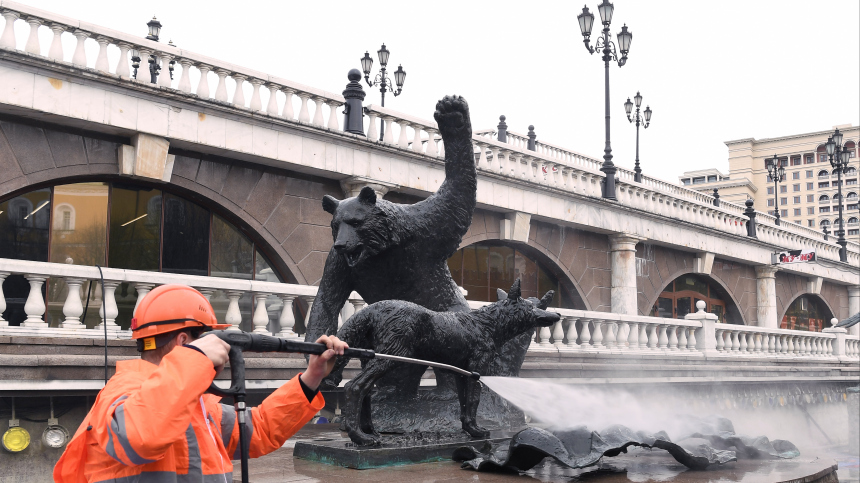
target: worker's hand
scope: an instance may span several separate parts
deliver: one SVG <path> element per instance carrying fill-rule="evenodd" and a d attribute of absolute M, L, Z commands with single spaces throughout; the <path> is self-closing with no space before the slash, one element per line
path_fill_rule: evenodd
<path fill-rule="evenodd" d="M 216 372 L 220 372 L 228 360 L 229 355 L 230 345 L 218 337 L 214 336 L 204 336 L 188 344 L 199 348 L 212 362 Z"/>
<path fill-rule="evenodd" d="M 348 344 L 331 335 L 332 336 L 323 335 L 315 342 L 324 344 L 329 348 L 322 355 L 310 355 L 308 367 L 306 371 L 300 376 L 303 383 L 312 390 L 316 390 L 319 386 L 320 382 L 332 371 L 336 362 L 336 356 L 343 355 L 344 350 L 348 348 Z"/>

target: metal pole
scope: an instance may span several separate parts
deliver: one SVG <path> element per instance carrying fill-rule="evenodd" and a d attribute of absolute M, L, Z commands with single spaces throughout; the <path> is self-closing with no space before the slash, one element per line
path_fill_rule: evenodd
<path fill-rule="evenodd" d="M 840 247 L 839 252 L 840 261 L 847 262 L 847 241 L 845 237 L 843 210 L 842 185 L 841 181 L 842 167 L 841 155 L 837 150 L 836 157 L 837 163 L 838 187 L 839 205 L 838 203 L 839 219 L 839 230 L 837 233 L 837 243 Z"/>
<path fill-rule="evenodd" d="M 382 65 L 380 70 L 381 72 L 381 89 L 380 87 L 381 95 L 381 106 L 384 107 L 384 102 L 387 83 L 386 85 L 386 69 L 384 65 Z M 380 136 L 379 141 L 383 141 L 385 130 L 385 124 L 384 119 L 381 123 Z"/>
<path fill-rule="evenodd" d="M 780 224 L 779 195 L 778 189 L 779 175 L 779 162 L 778 158 L 774 158 L 774 169 L 773 173 L 774 187 L 774 193 L 775 197 L 774 202 L 775 208 L 774 212 L 775 216 L 775 222 L 778 227 Z"/>
<path fill-rule="evenodd" d="M 605 179 L 603 189 L 603 198 L 613 200 L 617 200 L 615 189 L 615 182 L 614 175 L 617 170 L 612 161 L 610 134 L 610 98 L 609 75 L 609 64 L 611 51 L 609 47 L 610 43 L 609 34 L 609 27 L 605 26 L 603 30 L 604 42 L 603 59 L 605 63 L 605 137 L 604 162 L 600 170 L 605 173 Z"/>
<path fill-rule="evenodd" d="M 640 119 L 639 112 L 640 110 L 637 106 L 636 115 L 636 151 L 635 170 L 634 168 L 635 174 L 634 181 L 641 183 L 641 170 L 639 162 L 639 133 Z"/>

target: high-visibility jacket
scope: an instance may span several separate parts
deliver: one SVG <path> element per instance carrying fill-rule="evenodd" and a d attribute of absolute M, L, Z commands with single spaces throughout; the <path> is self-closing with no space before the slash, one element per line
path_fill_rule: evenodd
<path fill-rule="evenodd" d="M 91 410 L 68 445 L 54 470 L 54 481 L 66 483 L 109 482 L 136 483 L 232 482 L 232 459 L 239 459 L 239 434 L 237 417 L 233 407 L 219 403 L 220 398 L 204 393 L 216 375 L 211 360 L 196 350 L 179 347 L 168 353 L 157 366 L 141 359 L 118 362 L 116 373 L 97 397 Z M 324 406 L 323 396 L 318 393 L 310 403 L 296 376 L 265 399 L 261 405 L 246 411 L 246 434 L 250 433 L 250 457 L 257 457 L 276 450 Z"/>

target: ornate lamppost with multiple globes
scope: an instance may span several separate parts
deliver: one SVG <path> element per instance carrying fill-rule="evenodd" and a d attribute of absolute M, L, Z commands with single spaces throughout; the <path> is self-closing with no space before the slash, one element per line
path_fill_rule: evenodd
<path fill-rule="evenodd" d="M 640 115 L 640 109 L 642 101 L 642 96 L 637 90 L 637 94 L 634 97 L 636 110 L 634 115 L 632 111 L 634 104 L 629 97 L 624 105 L 628 120 L 632 123 L 635 122 L 636 126 L 636 146 L 635 173 L 634 180 L 640 183 L 642 182 L 641 171 L 639 160 L 639 130 L 640 122 L 646 130 L 649 126 L 652 113 L 648 105 L 644 111 L 644 117 Z"/>
<path fill-rule="evenodd" d="M 780 224 L 779 195 L 778 184 L 785 180 L 785 167 L 780 164 L 778 156 L 776 154 L 771 158 L 765 159 L 765 166 L 770 177 L 774 183 L 774 210 L 775 222 L 778 227 Z"/>
<path fill-rule="evenodd" d="M 147 23 L 148 31 L 146 39 L 158 42 L 162 25 L 154 15 L 152 19 Z M 137 48 L 132 48 L 131 52 L 131 56 L 133 71 L 133 76 L 136 80 L 141 61 L 140 52 Z M 157 81 L 157 77 L 161 67 L 157 65 L 156 59 L 151 55 L 148 60 L 149 68 L 151 79 L 151 83 L 155 84 Z"/>
<path fill-rule="evenodd" d="M 617 35 L 618 49 L 621 55 L 619 60 L 615 45 L 611 39 L 609 30 L 614 10 L 613 4 L 606 0 L 597 6 L 603 27 L 602 34 L 597 40 L 593 48 L 590 44 L 590 38 L 594 20 L 594 16 L 585 5 L 581 14 L 577 16 L 586 49 L 592 54 L 602 50 L 602 59 L 605 64 L 605 138 L 604 161 L 600 170 L 606 173 L 602 196 L 607 199 L 616 200 L 615 181 L 615 174 L 617 169 L 612 161 L 610 138 L 610 109 L 609 86 L 609 61 L 617 61 L 619 67 L 625 65 L 632 39 L 632 35 L 625 24 Z"/>
<path fill-rule="evenodd" d="M 838 215 L 839 227 L 835 234 L 837 235 L 837 243 L 840 247 L 839 252 L 839 257 L 842 262 L 847 262 L 847 254 L 843 214 L 842 182 L 841 177 L 842 173 L 847 169 L 850 158 L 850 154 L 851 150 L 842 144 L 843 138 L 843 134 L 837 128 L 834 133 L 825 144 L 826 151 L 828 155 L 833 171 L 837 173 L 837 181 L 839 202 L 838 207 L 839 214 Z"/>
<path fill-rule="evenodd" d="M 387 77 L 387 67 L 390 53 L 383 42 L 381 47 L 377 52 L 380 65 L 380 72 L 375 76 L 374 81 L 370 81 L 370 71 L 374 60 L 369 56 L 369 52 L 365 53 L 364 57 L 360 59 L 366 82 L 371 87 L 379 85 L 381 94 L 381 104 L 384 108 L 384 101 L 386 92 L 392 92 L 394 96 L 398 96 L 402 92 L 402 88 L 405 81 L 406 73 L 400 64 L 394 74 L 396 87 L 396 91 L 392 85 L 391 79 Z M 384 122 L 380 130 L 380 141 L 384 138 Z"/>

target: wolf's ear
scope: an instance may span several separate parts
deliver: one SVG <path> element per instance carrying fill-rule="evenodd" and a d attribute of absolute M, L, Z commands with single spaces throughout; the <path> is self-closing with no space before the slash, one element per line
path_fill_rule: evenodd
<path fill-rule="evenodd" d="M 518 300 L 521 296 L 521 287 L 520 289 L 521 284 L 520 277 L 514 283 L 509 293 L 508 294 L 508 298 L 514 300 Z"/>
<path fill-rule="evenodd" d="M 322 201 L 322 205 L 325 211 L 331 214 L 334 214 L 340 202 L 336 199 L 329 195 L 325 195 Z"/>
<path fill-rule="evenodd" d="M 550 290 L 542 297 L 539 304 L 538 303 L 538 308 L 542 309 L 546 309 L 552 301 L 554 295 L 554 291 Z"/>
<path fill-rule="evenodd" d="M 360 191 L 358 198 L 359 201 L 365 204 L 374 205 L 376 204 L 377 198 L 375 191 L 371 187 L 367 186 Z"/>
<path fill-rule="evenodd" d="M 507 298 L 508 298 L 508 294 L 506 292 L 499 288 L 497 288 L 497 295 L 498 301 L 501 301 Z"/>

